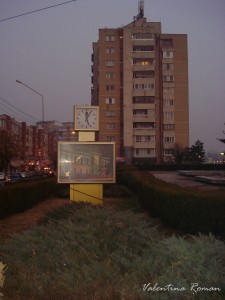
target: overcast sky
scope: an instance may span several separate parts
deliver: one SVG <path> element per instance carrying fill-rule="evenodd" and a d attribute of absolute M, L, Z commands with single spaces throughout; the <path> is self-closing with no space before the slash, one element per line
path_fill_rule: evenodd
<path fill-rule="evenodd" d="M 138 0 L 78 0 L 73 2 L 16 18 L 0 22 L 0 114 L 5 113 L 14 117 L 18 120 L 34 123 L 42 118 L 41 97 L 21 84 L 16 83 L 16 80 L 20 80 L 44 96 L 45 120 L 73 121 L 73 105 L 78 104 L 91 104 L 91 65 L 92 43 L 98 40 L 98 29 L 106 27 L 116 28 L 130 23 L 138 12 Z M 144 7 L 144 15 L 148 21 L 162 22 L 162 33 L 188 34 L 189 72 L 190 140 L 190 146 L 198 139 L 202 140 L 206 151 L 225 151 L 225 145 L 216 139 L 224 136 L 225 108 L 225 0 L 145 0 Z M 0 0 L 0 20 L 61 3 L 67 0 Z"/>

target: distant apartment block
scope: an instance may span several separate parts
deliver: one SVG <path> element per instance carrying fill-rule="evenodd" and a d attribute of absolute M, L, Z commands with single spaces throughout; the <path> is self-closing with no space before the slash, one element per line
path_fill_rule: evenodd
<path fill-rule="evenodd" d="M 13 144 L 12 147 L 16 150 L 16 154 L 10 163 L 10 167 L 13 169 L 24 170 L 42 169 L 46 167 L 56 167 L 57 153 L 58 141 L 77 141 L 77 137 L 74 131 L 74 127 L 73 122 L 66 122 L 62 123 L 54 121 L 39 122 L 34 125 L 30 125 L 25 122 L 20 122 L 16 120 L 8 115 L 2 114 L 4 115 L 0 115 L 0 140 L 5 136 L 3 133 L 7 132 L 8 141 Z"/>
<path fill-rule="evenodd" d="M 189 111 L 188 88 L 188 61 L 187 34 L 171 34 L 161 33 L 161 22 L 148 22 L 144 15 L 144 8 L 143 1 L 139 1 L 139 9 L 138 14 L 131 23 L 119 28 L 107 28 L 99 29 L 99 37 L 98 42 L 93 43 L 92 66 L 92 105 L 98 105 L 100 109 L 100 117 L 99 142 L 116 141 L 116 156 L 124 157 L 128 164 L 148 161 L 146 162 L 154 164 L 173 163 L 173 150 L 176 143 L 185 148 L 189 146 Z"/>

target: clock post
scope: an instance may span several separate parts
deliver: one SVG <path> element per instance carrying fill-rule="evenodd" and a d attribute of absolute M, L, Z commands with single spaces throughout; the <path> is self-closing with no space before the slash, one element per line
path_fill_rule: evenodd
<path fill-rule="evenodd" d="M 91 143 L 96 141 L 96 133 L 99 129 L 99 106 L 82 106 L 76 105 L 78 106 L 74 106 L 74 128 L 78 133 L 78 142 L 90 142 L 90 148 L 92 145 Z M 86 183 L 78 183 L 70 184 L 70 201 L 87 202 L 94 204 L 102 204 L 103 200 L 103 183 Z"/>

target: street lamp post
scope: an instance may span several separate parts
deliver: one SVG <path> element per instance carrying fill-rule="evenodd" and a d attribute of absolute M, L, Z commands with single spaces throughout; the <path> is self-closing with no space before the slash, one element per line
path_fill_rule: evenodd
<path fill-rule="evenodd" d="M 16 80 L 16 82 L 21 84 L 25 86 L 29 89 L 31 90 L 40 96 L 41 96 L 42 100 L 42 121 L 44 124 L 44 99 L 43 95 L 38 92 L 29 86 L 22 82 L 18 80 Z"/>

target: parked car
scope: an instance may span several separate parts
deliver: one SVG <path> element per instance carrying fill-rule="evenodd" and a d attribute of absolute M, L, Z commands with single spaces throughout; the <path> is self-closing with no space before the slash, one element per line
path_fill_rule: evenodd
<path fill-rule="evenodd" d="M 11 173 L 9 176 L 8 181 L 11 182 L 17 182 L 21 180 L 22 178 L 21 173 Z"/>
<path fill-rule="evenodd" d="M 5 180 L 5 173 L 4 172 L 0 172 L 0 180 Z"/>
<path fill-rule="evenodd" d="M 46 169 L 47 170 L 43 170 L 41 171 L 43 176 L 46 177 L 52 177 L 56 176 L 55 171 L 54 170 Z"/>
<path fill-rule="evenodd" d="M 22 178 L 24 178 L 28 177 L 27 174 L 27 172 L 21 172 L 20 174 Z"/>
<path fill-rule="evenodd" d="M 27 172 L 28 176 L 26 177 L 34 177 L 35 176 L 35 172 L 33 171 L 29 171 Z"/>

